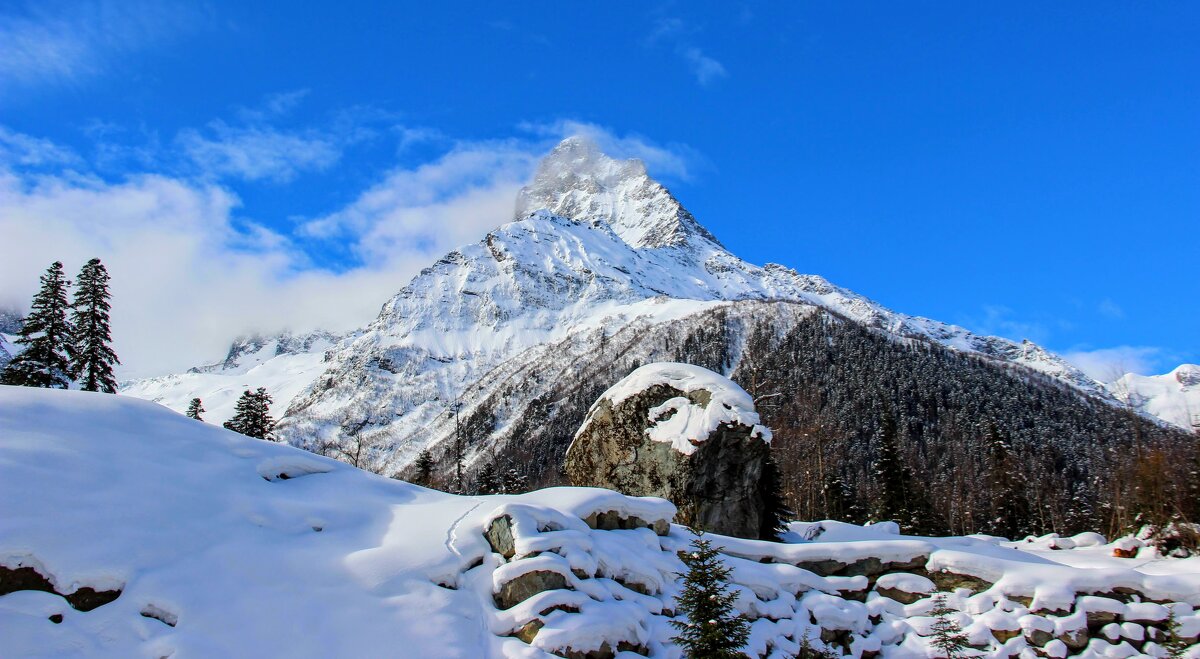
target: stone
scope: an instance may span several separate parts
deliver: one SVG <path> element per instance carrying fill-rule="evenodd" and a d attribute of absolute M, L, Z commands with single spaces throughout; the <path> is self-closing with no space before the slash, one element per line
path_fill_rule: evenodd
<path fill-rule="evenodd" d="M 1044 646 L 1054 639 L 1053 633 L 1040 629 L 1029 629 L 1025 631 L 1026 639 L 1031 646 L 1038 647 Z"/>
<path fill-rule="evenodd" d="M 1009 640 L 1018 636 L 1022 633 L 1019 629 L 1015 630 L 1003 629 L 991 629 L 992 634 L 1000 644 L 1004 644 Z"/>
<path fill-rule="evenodd" d="M 935 584 L 940 591 L 953 591 L 959 588 L 965 588 L 975 593 L 982 592 L 991 588 L 993 584 L 985 580 L 969 575 L 955 573 L 948 570 L 930 572 L 929 577 Z"/>
<path fill-rule="evenodd" d="M 567 587 L 567 582 L 564 576 L 556 572 L 544 570 L 538 570 L 523 574 L 503 584 L 498 592 L 493 595 L 499 609 L 508 609 L 536 594 L 550 590 L 563 589 Z"/>
<path fill-rule="evenodd" d="M 592 408 L 567 451 L 564 470 L 572 485 L 611 488 L 628 495 L 663 497 L 673 502 L 679 510 L 675 521 L 724 535 L 754 539 L 771 535 L 764 527 L 765 485 L 763 475 L 770 451 L 769 432 L 759 424 L 748 395 L 733 382 L 717 374 L 693 366 L 673 364 L 652 364 L 639 368 L 602 395 Z M 677 426 L 670 421 L 677 415 L 685 415 L 686 428 L 707 427 L 712 419 L 720 420 L 706 437 L 676 437 L 670 441 L 656 441 L 651 435 Z M 670 527 L 655 527 L 656 533 L 666 533 Z M 741 401 L 732 407 L 721 401 Z M 692 385 L 701 381 L 708 389 Z M 678 379 L 680 372 L 691 378 Z"/>
<path fill-rule="evenodd" d="M 532 642 L 544 624 L 541 620 L 535 618 L 524 625 L 511 635 L 528 644 Z"/>
<path fill-rule="evenodd" d="M 494 552 L 500 554 L 506 559 L 510 559 L 515 553 L 515 542 L 512 531 L 512 521 L 509 516 L 505 515 L 492 520 L 484 534 Z"/>

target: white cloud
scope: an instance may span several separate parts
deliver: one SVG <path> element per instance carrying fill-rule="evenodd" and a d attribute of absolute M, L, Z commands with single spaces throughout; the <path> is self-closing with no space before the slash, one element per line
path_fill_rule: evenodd
<path fill-rule="evenodd" d="M 218 120 L 209 125 L 208 136 L 194 129 L 182 130 L 176 139 L 180 148 L 204 173 L 222 176 L 232 176 L 251 181 L 268 180 L 281 183 L 290 181 L 302 172 L 323 170 L 333 165 L 341 157 L 343 144 L 336 136 L 318 131 L 285 132 L 269 126 L 252 126 L 234 127 Z"/>
<path fill-rule="evenodd" d="M 50 141 L 13 131 L 0 125 L 0 165 L 9 166 L 22 166 L 31 167 L 53 165 L 70 165 L 79 161 L 79 157 L 73 152 Z"/>
<path fill-rule="evenodd" d="M 692 37 L 699 32 L 698 27 L 690 25 L 675 17 L 668 17 L 657 20 L 645 43 L 651 47 L 664 43 L 673 47 L 677 55 L 687 63 L 698 83 L 702 86 L 707 86 L 717 80 L 729 76 L 724 64 L 705 53 L 693 43 Z"/>
<path fill-rule="evenodd" d="M 540 152 L 529 145 L 513 141 L 461 143 L 438 160 L 412 169 L 395 169 L 342 210 L 307 222 L 300 228 L 303 235 L 316 238 L 346 240 L 368 266 L 390 268 L 397 262 L 431 257 L 480 238 L 486 231 L 512 219 L 517 190 L 528 180 Z"/>
<path fill-rule="evenodd" d="M 120 2 L 104 0 L 89 2 L 65 3 L 59 2 L 31 3 L 20 9 L 15 3 L 6 10 L 0 10 L 0 87 L 58 82 L 74 82 L 101 72 L 117 57 L 141 50 L 195 25 L 198 21 L 198 14 L 188 7 L 149 0 Z"/>
<path fill-rule="evenodd" d="M 718 61 L 704 54 L 698 47 L 688 47 L 681 50 L 681 54 L 690 65 L 693 73 L 700 84 L 705 86 L 721 78 L 727 77 L 728 73 L 723 65 Z"/>
<path fill-rule="evenodd" d="M 1100 302 L 1097 309 L 1101 315 L 1114 319 L 1120 319 L 1125 317 L 1125 312 L 1117 303 L 1110 299 L 1106 298 Z"/>
<path fill-rule="evenodd" d="M 1091 350 L 1085 349 L 1078 349 L 1066 352 L 1062 356 L 1092 378 L 1102 382 L 1112 382 L 1126 373 L 1135 373 L 1144 375 L 1153 374 L 1163 356 L 1160 348 L 1145 346 L 1118 346 Z"/>
<path fill-rule="evenodd" d="M 556 140 L 576 135 L 589 138 L 599 146 L 603 152 L 615 158 L 636 158 L 643 161 L 652 176 L 662 178 L 689 181 L 695 177 L 696 171 L 709 165 L 700 154 L 690 147 L 680 144 L 660 145 L 640 135 L 632 134 L 621 136 L 606 128 L 595 124 L 574 120 L 561 120 L 553 123 L 537 124 L 526 123 L 519 126 L 522 130 Z"/>

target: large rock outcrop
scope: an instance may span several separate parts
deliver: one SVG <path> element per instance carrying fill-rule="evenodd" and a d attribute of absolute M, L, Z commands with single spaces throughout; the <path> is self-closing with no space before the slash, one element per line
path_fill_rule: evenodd
<path fill-rule="evenodd" d="M 763 475 L 769 455 L 770 430 L 761 425 L 750 396 L 731 380 L 700 367 L 674 363 L 654 363 L 639 368 L 605 392 L 592 407 L 567 452 L 564 471 L 574 485 L 610 488 L 629 495 L 664 497 L 680 509 L 676 521 L 726 535 L 755 538 L 770 534 L 764 523 L 765 496 Z"/>

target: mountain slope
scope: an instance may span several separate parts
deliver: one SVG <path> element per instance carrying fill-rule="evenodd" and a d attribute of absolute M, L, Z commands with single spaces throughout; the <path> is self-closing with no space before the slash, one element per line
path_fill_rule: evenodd
<path fill-rule="evenodd" d="M 1200 429 L 1200 365 L 1184 364 L 1163 375 L 1145 376 L 1131 373 L 1106 386 L 1116 399 L 1139 411 L 1188 430 Z"/>
<path fill-rule="evenodd" d="M 187 409 L 192 398 L 201 397 L 205 409 L 204 420 L 213 423 L 222 423 L 232 417 L 237 400 L 244 391 L 264 387 L 272 396 L 276 413 L 286 409 L 294 397 L 307 388 L 316 377 L 326 369 L 326 351 L 343 337 L 320 331 L 299 335 L 286 332 L 268 337 L 253 335 L 235 340 L 223 361 L 192 368 L 188 372 L 120 383 L 120 393 L 160 403 L 180 412 Z"/>

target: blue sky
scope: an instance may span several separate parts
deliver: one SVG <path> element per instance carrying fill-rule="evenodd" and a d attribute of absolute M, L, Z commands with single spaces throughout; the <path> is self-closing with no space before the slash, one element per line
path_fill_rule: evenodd
<path fill-rule="evenodd" d="M 508 219 L 512 197 L 539 155 L 564 134 L 585 131 L 617 155 L 639 156 L 732 251 L 754 263 L 777 262 L 829 279 L 897 309 L 1016 339 L 1031 338 L 1101 373 L 1119 367 L 1148 372 L 1199 359 L 1200 147 L 1200 7 L 1192 3 L 1008 3 L 985 6 L 956 3 L 493 3 L 443 8 L 440 3 L 355 3 L 299 8 L 292 3 L 210 3 L 204 6 L 132 1 L 115 3 L 5 3 L 0 14 L 0 304 L 26 304 L 39 272 L 56 257 L 73 269 L 94 254 L 111 263 L 127 376 L 183 367 L 218 354 L 231 335 L 247 329 L 362 324 L 414 273 L 440 254 Z"/>

